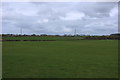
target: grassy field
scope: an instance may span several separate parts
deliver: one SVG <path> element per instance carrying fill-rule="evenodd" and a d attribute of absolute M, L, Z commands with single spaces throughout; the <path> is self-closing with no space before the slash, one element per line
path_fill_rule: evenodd
<path fill-rule="evenodd" d="M 8 42 L 3 42 L 3 78 L 117 78 L 118 70 L 117 71 L 118 61 L 118 53 L 117 40 L 80 40 L 76 41 L 52 41 L 28 42 L 24 42 L 20 41 L 18 42 L 10 41 L 12 42 L 6 41 Z"/>

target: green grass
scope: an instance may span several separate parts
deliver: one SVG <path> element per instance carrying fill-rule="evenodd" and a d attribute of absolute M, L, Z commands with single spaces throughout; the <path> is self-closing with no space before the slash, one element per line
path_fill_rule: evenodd
<path fill-rule="evenodd" d="M 117 71 L 118 57 L 118 52 L 117 41 L 115 40 L 80 40 L 78 41 L 49 41 L 43 42 L 45 41 L 37 42 L 12 42 L 6 41 L 8 42 L 3 42 L 3 78 L 117 78 L 118 70 Z"/>

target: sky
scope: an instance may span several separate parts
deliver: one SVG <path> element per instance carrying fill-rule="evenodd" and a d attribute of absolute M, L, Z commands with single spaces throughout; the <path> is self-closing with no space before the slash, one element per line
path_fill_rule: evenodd
<path fill-rule="evenodd" d="M 115 33 L 119 32 L 118 31 L 118 3 L 116 2 L 3 2 L 2 5 L 2 33 L 5 34 L 20 34 L 22 28 L 22 34 L 43 34 L 56 35 L 69 34 L 73 35 L 76 28 L 76 34 L 85 35 L 107 35 Z"/>

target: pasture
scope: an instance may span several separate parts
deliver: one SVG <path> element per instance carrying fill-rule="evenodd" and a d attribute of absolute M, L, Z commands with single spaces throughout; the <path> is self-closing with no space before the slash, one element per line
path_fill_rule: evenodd
<path fill-rule="evenodd" d="M 28 42 L 22 41 L 17 41 L 19 42 L 11 41 L 3 41 L 2 46 L 3 46 L 2 51 L 3 49 L 2 59 L 3 57 L 3 78 L 117 78 L 118 72 L 118 41 L 116 40 L 83 40 L 67 41 L 63 40 L 65 41 L 42 41 L 38 42 L 26 41 Z"/>

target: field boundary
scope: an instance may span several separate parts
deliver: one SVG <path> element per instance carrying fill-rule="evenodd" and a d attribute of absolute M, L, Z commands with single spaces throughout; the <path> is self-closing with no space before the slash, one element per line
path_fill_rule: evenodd
<path fill-rule="evenodd" d="M 57 41 L 55 40 L 1 40 L 4 41 Z"/>

